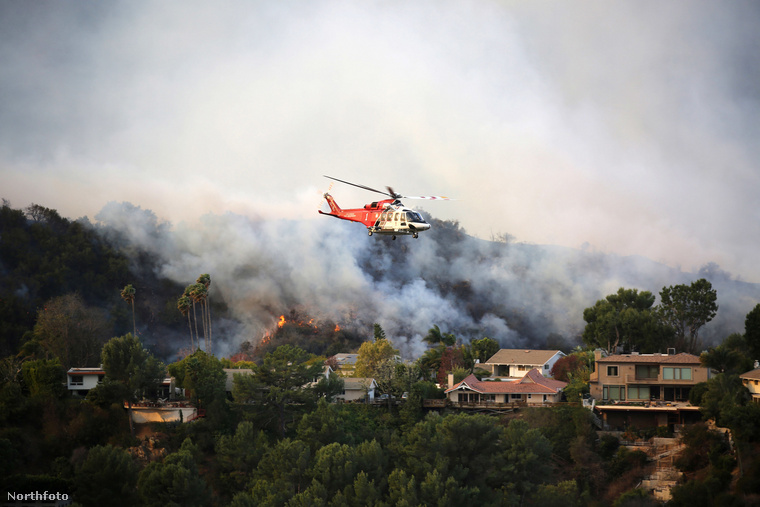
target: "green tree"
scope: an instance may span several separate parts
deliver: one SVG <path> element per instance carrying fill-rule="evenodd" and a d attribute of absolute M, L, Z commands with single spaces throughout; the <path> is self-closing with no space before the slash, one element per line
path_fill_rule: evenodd
<path fill-rule="evenodd" d="M 130 334 L 113 338 L 103 346 L 101 358 L 106 377 L 113 381 L 119 382 L 125 385 L 129 412 L 130 431 L 134 436 L 134 429 L 132 419 L 132 403 L 138 399 L 146 396 L 155 397 L 159 386 L 165 375 L 165 368 L 163 364 L 145 349 L 142 346 L 138 338 Z"/>
<path fill-rule="evenodd" d="M 707 351 L 700 354 L 700 361 L 702 365 L 711 369 L 719 373 L 741 374 L 752 369 L 753 362 L 747 350 L 746 342 L 743 335 L 739 333 L 734 333 L 728 337 L 719 345 L 711 348 Z"/>
<path fill-rule="evenodd" d="M 249 479 L 250 475 L 268 449 L 268 440 L 263 431 L 257 431 L 251 421 L 246 421 L 239 423 L 233 435 L 221 435 L 217 441 L 215 449 L 220 476 L 225 490 L 232 491 L 241 491 Z"/>
<path fill-rule="evenodd" d="M 133 335 L 137 336 L 136 330 L 135 311 L 134 300 L 135 302 L 135 288 L 131 284 L 127 284 L 123 289 L 120 294 L 122 299 L 126 302 L 131 305 L 133 320 Z"/>
<path fill-rule="evenodd" d="M 746 315 L 745 324 L 745 338 L 749 351 L 750 356 L 753 361 L 760 360 L 760 304 L 758 304 Z"/>
<path fill-rule="evenodd" d="M 130 454 L 118 447 L 108 446 L 97 446 L 90 449 L 85 460 L 75 473 L 76 500 L 86 506 L 101 506 L 105 505 L 122 506 L 131 506 L 137 504 L 136 486 L 137 482 L 137 468 Z"/>
<path fill-rule="evenodd" d="M 163 462 L 153 462 L 140 472 L 137 485 L 142 506 L 161 507 L 170 505 L 195 506 L 210 505 L 210 496 L 208 488 L 204 480 L 199 474 L 192 453 L 186 449 L 181 450 L 166 457 Z"/>
<path fill-rule="evenodd" d="M 472 356 L 480 362 L 481 364 L 484 363 L 500 350 L 500 346 L 497 341 L 487 337 L 474 340 L 470 343 L 470 348 L 472 352 Z"/>
<path fill-rule="evenodd" d="M 647 343 L 645 339 L 659 335 L 657 320 L 651 309 L 655 299 L 651 292 L 620 288 L 616 294 L 607 295 L 604 299 L 598 300 L 594 306 L 584 310 L 583 317 L 587 324 L 583 333 L 583 340 L 585 345 L 590 348 L 603 348 L 610 354 L 616 354 L 618 347 L 628 348 L 637 347 L 642 352 L 652 352 L 644 349 L 654 348 L 654 344 Z"/>
<path fill-rule="evenodd" d="M 190 329 L 191 349 L 193 351 L 197 348 L 193 339 L 193 330 L 189 311 L 192 304 L 191 300 L 188 296 L 183 294 L 177 301 L 177 308 L 183 316 L 187 317 L 188 321 L 189 331 Z M 197 347 L 199 349 L 199 342 Z"/>
<path fill-rule="evenodd" d="M 294 412 L 313 407 L 317 398 L 314 388 L 314 380 L 323 375 L 324 363 L 319 358 L 297 347 L 282 345 L 264 357 L 262 364 L 254 368 L 251 375 L 234 375 L 233 384 L 233 398 L 238 403 L 255 403 L 263 407 L 269 422 L 276 421 L 280 436 L 284 438 L 288 419 Z"/>
<path fill-rule="evenodd" d="M 22 374 L 24 383 L 32 397 L 44 397 L 60 398 L 65 394 L 66 374 L 58 359 L 49 359 L 51 360 L 42 359 L 34 361 L 27 361 L 22 364 Z"/>
<path fill-rule="evenodd" d="M 456 337 L 451 333 L 445 333 L 441 331 L 438 325 L 434 325 L 431 329 L 428 330 L 428 334 L 422 340 L 432 345 L 435 345 L 441 343 L 447 346 L 453 346 L 456 342 Z"/>
<path fill-rule="evenodd" d="M 226 424 L 229 410 L 226 400 L 226 386 L 227 376 L 220 360 L 198 348 L 194 353 L 178 362 L 173 363 L 168 366 L 169 373 L 174 377 L 177 386 L 185 389 L 186 394 L 199 409 L 204 409 L 206 413 L 206 419 L 213 426 L 217 427 Z"/>
<path fill-rule="evenodd" d="M 717 295 L 710 282 L 703 278 L 694 282 L 689 286 L 683 284 L 663 288 L 660 294 L 661 302 L 658 308 L 658 313 L 662 321 L 674 331 L 676 348 L 691 353 L 697 353 L 699 348 L 698 335 L 699 331 L 704 325 L 712 320 L 718 310 Z"/>
<path fill-rule="evenodd" d="M 57 357 L 66 371 L 72 367 L 94 367 L 98 366 L 100 352 L 110 327 L 105 315 L 101 310 L 88 307 L 79 294 L 68 294 L 48 300 L 39 311 L 33 333 L 33 341 L 40 346 L 36 348 L 46 359 Z"/>

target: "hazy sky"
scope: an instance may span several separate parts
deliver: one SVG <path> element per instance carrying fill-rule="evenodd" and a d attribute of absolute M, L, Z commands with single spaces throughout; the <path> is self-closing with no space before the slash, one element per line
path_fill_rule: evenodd
<path fill-rule="evenodd" d="M 389 185 L 401 193 L 449 195 L 459 200 L 421 204 L 434 217 L 458 220 L 469 233 L 486 239 L 506 232 L 520 241 L 591 248 L 625 255 L 638 254 L 688 270 L 712 261 L 741 279 L 760 282 L 760 170 L 760 8 L 755 2 L 498 2 L 494 1 L 222 2 L 36 2 L 0 0 L 0 195 L 17 208 L 38 202 L 68 217 L 95 216 L 108 201 L 128 201 L 173 222 L 197 220 L 202 214 L 230 211 L 253 217 L 331 220 L 315 213 L 329 184 L 323 173 L 377 188 Z M 330 191 L 343 207 L 360 206 L 376 197 L 364 191 L 336 183 Z M 344 223 L 359 235 L 367 235 L 359 225 Z"/>

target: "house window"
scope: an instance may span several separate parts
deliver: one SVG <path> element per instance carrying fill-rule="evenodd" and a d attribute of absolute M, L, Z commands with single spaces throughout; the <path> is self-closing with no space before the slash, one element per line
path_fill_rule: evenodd
<path fill-rule="evenodd" d="M 102 383 L 104 379 L 104 375 L 98 375 L 98 384 L 101 384 Z"/>
<path fill-rule="evenodd" d="M 619 371 L 618 366 L 607 366 L 607 375 L 615 377 L 619 376 Z"/>
<path fill-rule="evenodd" d="M 545 369 L 543 370 L 547 370 L 549 369 L 549 365 L 547 364 L 545 364 L 543 368 Z"/>
<path fill-rule="evenodd" d="M 650 400 L 650 386 L 628 386 L 628 400 Z"/>
<path fill-rule="evenodd" d="M 637 379 L 657 379 L 659 372 L 659 365 L 637 365 L 635 370 Z"/>
<path fill-rule="evenodd" d="M 70 378 L 70 385 L 75 386 L 82 386 L 83 384 L 83 376 L 81 375 L 72 375 Z"/>
<path fill-rule="evenodd" d="M 625 386 L 603 386 L 603 400 L 616 400 L 621 401 L 625 400 Z"/>
<path fill-rule="evenodd" d="M 521 394 L 516 394 L 512 393 L 511 395 L 510 393 L 510 399 L 517 400 L 523 399 Z"/>
<path fill-rule="evenodd" d="M 663 367 L 663 380 L 692 380 L 691 368 L 683 368 Z"/>

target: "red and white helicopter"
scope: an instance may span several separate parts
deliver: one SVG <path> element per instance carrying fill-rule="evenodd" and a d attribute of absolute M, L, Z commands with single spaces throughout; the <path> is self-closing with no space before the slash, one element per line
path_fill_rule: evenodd
<path fill-rule="evenodd" d="M 418 233 L 430 229 L 430 226 L 418 212 L 404 206 L 399 199 L 403 198 L 412 199 L 449 200 L 449 197 L 435 196 L 403 196 L 393 191 L 392 187 L 387 187 L 388 193 L 362 185 L 352 183 L 328 176 L 326 178 L 374 192 L 390 196 L 390 198 L 366 204 L 363 208 L 347 209 L 341 209 L 329 193 L 325 193 L 324 196 L 330 208 L 330 212 L 319 211 L 319 213 L 350 221 L 361 223 L 366 226 L 369 236 L 376 234 L 392 235 L 392 239 L 396 239 L 396 235 L 411 235 L 417 239 Z"/>

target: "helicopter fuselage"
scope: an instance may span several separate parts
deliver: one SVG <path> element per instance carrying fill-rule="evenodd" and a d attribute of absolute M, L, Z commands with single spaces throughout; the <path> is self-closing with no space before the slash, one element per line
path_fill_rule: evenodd
<path fill-rule="evenodd" d="M 341 209 L 330 194 L 326 192 L 324 196 L 330 208 L 330 212 L 319 211 L 319 213 L 350 221 L 362 223 L 367 229 L 369 235 L 377 234 L 392 235 L 395 240 L 395 235 L 411 235 L 416 238 L 419 232 L 427 230 L 431 227 L 418 212 L 406 207 L 397 199 L 387 199 L 366 204 L 363 208 L 347 209 Z"/>

